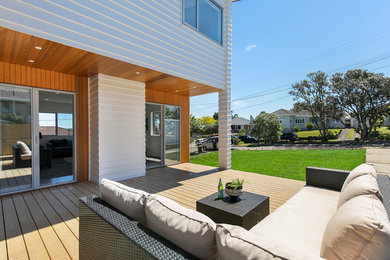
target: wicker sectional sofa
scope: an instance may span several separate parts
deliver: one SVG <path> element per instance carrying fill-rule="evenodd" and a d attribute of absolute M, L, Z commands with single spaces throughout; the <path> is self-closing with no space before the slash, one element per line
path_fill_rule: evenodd
<path fill-rule="evenodd" d="M 371 254 L 370 247 L 377 252 L 375 259 L 387 259 L 390 254 L 388 247 L 390 242 L 390 176 L 377 175 L 380 193 L 375 194 L 375 189 L 356 193 L 356 189 L 352 189 L 352 193 L 344 187 L 346 182 L 351 183 L 349 172 L 336 170 L 308 167 L 306 171 L 306 186 L 283 205 L 250 230 L 224 224 L 215 224 L 199 213 L 177 207 L 167 199 L 161 198 L 156 195 L 145 195 L 141 190 L 135 199 L 129 199 L 116 189 L 117 184 L 108 182 L 101 187 L 102 197 L 88 196 L 80 199 L 80 227 L 79 244 L 80 259 L 238 259 L 323 259 L 320 255 L 336 259 L 350 259 L 362 257 Z M 346 250 L 342 249 L 343 243 L 338 243 L 336 234 L 340 227 L 337 223 L 337 212 L 353 207 L 353 203 L 360 203 L 359 199 L 374 201 L 379 208 L 384 206 L 386 219 L 380 219 L 379 231 L 368 238 L 363 247 L 351 248 L 349 238 L 340 237 L 349 243 Z M 215 239 L 211 242 L 207 242 L 210 236 L 210 230 L 215 231 Z M 122 205 L 131 205 L 132 211 Z M 347 195 L 341 195 L 342 188 Z M 186 213 L 190 215 L 189 220 L 185 217 Z M 131 194 L 135 189 L 128 188 Z M 345 198 L 352 195 L 358 198 Z M 144 213 L 139 206 L 145 207 Z M 332 231 L 332 225 L 338 228 Z M 339 256 L 337 250 L 343 250 Z M 369 205 L 364 201 L 361 205 Z M 348 214 L 340 213 L 341 217 Z"/>

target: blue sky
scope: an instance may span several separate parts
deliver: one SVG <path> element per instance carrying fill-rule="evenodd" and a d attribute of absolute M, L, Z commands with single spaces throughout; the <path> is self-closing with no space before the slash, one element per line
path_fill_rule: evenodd
<path fill-rule="evenodd" d="M 360 67 L 376 72 L 383 72 L 386 76 L 390 76 L 390 0 L 376 0 L 372 1 L 362 0 L 285 0 L 273 1 L 243 0 L 233 4 L 233 33 L 232 104 L 233 112 L 248 119 L 250 115 L 257 116 L 261 111 L 272 112 L 280 108 L 291 109 L 294 103 L 288 93 L 289 89 L 293 83 L 303 80 L 308 73 L 321 70 L 330 74 Z M 217 109 L 218 97 L 216 93 L 191 98 L 191 113 L 198 117 L 212 115 Z"/>

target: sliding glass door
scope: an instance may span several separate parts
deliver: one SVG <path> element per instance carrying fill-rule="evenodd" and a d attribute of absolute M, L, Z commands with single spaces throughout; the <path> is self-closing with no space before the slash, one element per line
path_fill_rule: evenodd
<path fill-rule="evenodd" d="M 173 164 L 180 162 L 180 107 L 176 106 L 150 103 L 146 103 L 145 124 L 146 146 L 146 168 L 150 168 Z"/>
<path fill-rule="evenodd" d="M 164 107 L 165 112 L 164 116 L 165 142 L 165 165 L 175 164 L 180 162 L 180 107 L 176 106 L 166 105 Z"/>
<path fill-rule="evenodd" d="M 39 90 L 39 118 L 38 122 L 39 126 L 39 180 L 40 186 L 50 185 L 74 180 L 74 95 L 72 94 Z"/>
<path fill-rule="evenodd" d="M 0 194 L 15 192 L 31 188 L 32 186 L 32 149 L 31 106 L 31 90 L 29 89 L 0 84 Z"/>
<path fill-rule="evenodd" d="M 19 86 L 0 84 L 0 194 L 6 194 L 75 180 L 75 151 L 74 94 L 42 90 Z"/>

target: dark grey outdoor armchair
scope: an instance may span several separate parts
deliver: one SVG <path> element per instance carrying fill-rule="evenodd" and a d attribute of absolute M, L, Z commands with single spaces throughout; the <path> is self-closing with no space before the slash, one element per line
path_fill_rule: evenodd
<path fill-rule="evenodd" d="M 86 259 L 177 259 L 196 259 L 196 258 L 152 231 L 146 228 L 115 209 L 96 196 L 91 195 L 79 199 L 79 255 L 81 260 Z"/>

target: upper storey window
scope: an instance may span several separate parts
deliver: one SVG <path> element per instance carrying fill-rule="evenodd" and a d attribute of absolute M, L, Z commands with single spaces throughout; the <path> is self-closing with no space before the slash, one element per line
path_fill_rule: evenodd
<path fill-rule="evenodd" d="M 222 19 L 223 11 L 221 7 L 211 0 L 183 0 L 183 10 L 184 22 L 197 30 L 222 45 Z"/>

